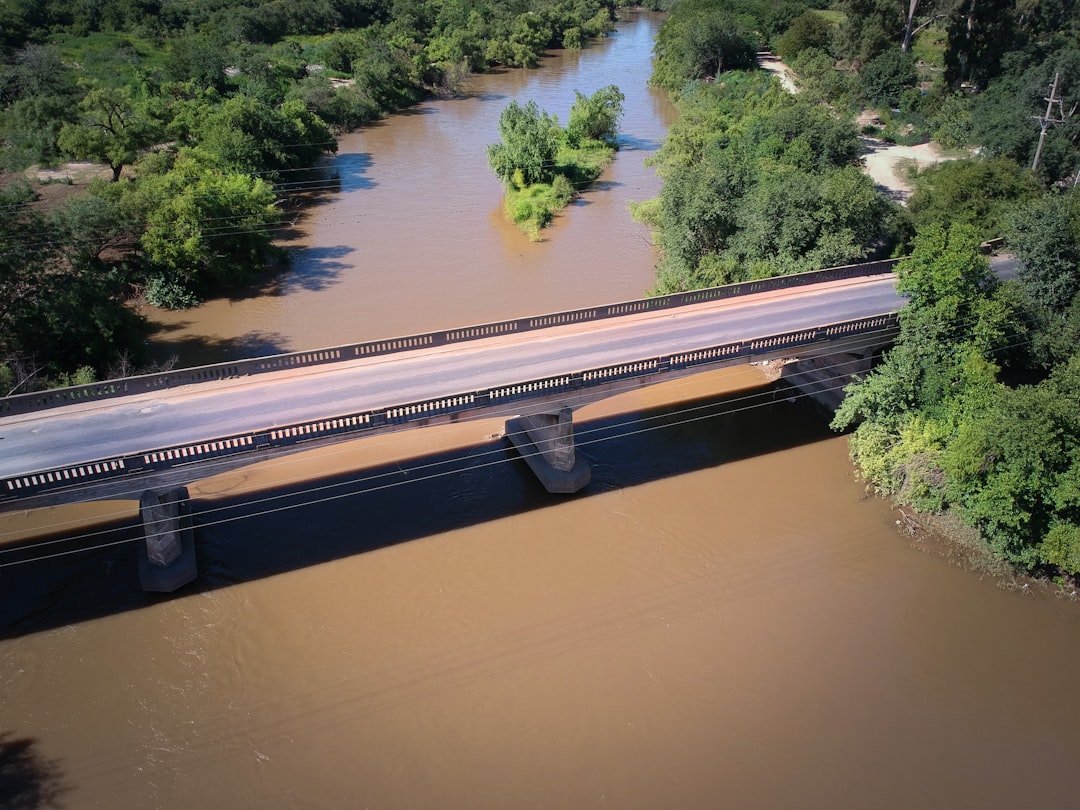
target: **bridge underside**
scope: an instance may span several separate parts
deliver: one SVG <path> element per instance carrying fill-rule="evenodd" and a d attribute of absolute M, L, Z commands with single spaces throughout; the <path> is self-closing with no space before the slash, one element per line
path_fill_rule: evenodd
<path fill-rule="evenodd" d="M 894 340 L 897 331 L 895 315 L 885 315 L 849 324 L 811 330 L 704 349 L 669 358 L 655 358 L 553 378 L 526 382 L 484 392 L 469 392 L 425 402 L 390 407 L 375 413 L 352 414 L 237 436 L 221 438 L 9 478 L 0 483 L 0 512 L 127 496 L 133 488 L 167 488 L 187 485 L 205 476 L 203 463 L 213 461 L 215 474 L 309 449 L 362 437 L 493 416 L 509 418 L 576 409 L 619 393 L 721 368 L 782 359 L 811 359 L 846 353 L 864 357 Z M 800 385 L 799 378 L 791 378 L 792 385 Z"/>

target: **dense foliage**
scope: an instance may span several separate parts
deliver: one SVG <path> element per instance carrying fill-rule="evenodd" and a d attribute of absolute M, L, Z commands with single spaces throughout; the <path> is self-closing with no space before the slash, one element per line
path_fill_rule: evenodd
<path fill-rule="evenodd" d="M 566 129 L 560 128 L 555 117 L 541 110 L 530 100 L 524 107 L 512 101 L 501 113 L 499 123 L 500 142 L 488 146 L 488 157 L 491 168 L 507 188 L 506 207 L 509 217 L 533 238 L 539 239 L 539 230 L 548 225 L 556 212 L 565 207 L 579 190 L 591 183 L 611 160 L 617 147 L 618 124 L 623 112 L 624 96 L 616 86 L 611 85 L 600 89 L 590 96 L 577 92 Z"/>
<path fill-rule="evenodd" d="M 756 3 L 686 0 L 675 6 L 657 41 L 654 82 L 675 95 L 681 113 L 656 161 L 665 183 L 659 198 L 639 205 L 637 214 L 654 225 L 662 254 L 656 290 L 666 292 L 851 261 L 885 248 L 911 252 L 898 267 L 898 287 L 911 298 L 901 312 L 900 337 L 875 370 L 850 388 L 833 426 L 851 432 L 852 455 L 877 491 L 923 511 L 953 510 L 978 529 L 996 555 L 1025 570 L 1080 578 L 1080 188 L 1080 45 L 1080 3 L 1036 4 L 1008 1 L 957 3 L 947 0 L 838 0 L 829 8 L 789 5 L 787 18 Z M 854 167 L 860 150 L 851 120 L 867 107 L 875 113 L 864 133 L 915 144 L 932 137 L 957 152 L 958 159 L 910 173 L 914 192 L 903 210 L 882 199 Z M 726 70 L 754 67 L 750 56 L 759 44 L 782 54 L 795 72 L 800 93 L 792 98 L 761 73 Z M 1002 283 L 990 271 L 979 242 L 1001 236 L 1021 262 L 1016 280 Z"/>
<path fill-rule="evenodd" d="M 878 369 L 852 387 L 833 424 L 842 429 L 856 425 L 851 444 L 853 456 L 879 492 L 896 497 L 926 512 L 952 508 L 980 530 L 996 553 L 1024 569 L 1080 575 L 1080 352 L 1075 339 L 1080 332 L 1080 298 L 1065 299 L 1061 283 L 1061 260 L 1078 250 L 1075 191 L 1042 199 L 1017 209 L 1019 252 L 1026 265 L 1018 281 L 999 284 L 978 252 L 978 233 L 970 226 L 932 227 L 918 237 L 913 254 L 899 266 L 900 287 L 912 297 L 901 313 L 901 336 Z M 1060 220 L 1042 229 L 1036 217 L 1051 206 L 1071 212 L 1065 231 L 1074 234 L 1048 251 L 1062 233 Z M 1026 367 L 1043 364 L 1051 369 L 1035 384 L 1009 385 L 1008 378 Z M 1064 331 L 1068 341 L 1054 340 Z"/>
<path fill-rule="evenodd" d="M 659 199 L 638 208 L 638 215 L 653 224 L 663 252 L 655 290 L 664 293 L 855 262 L 895 241 L 900 227 L 896 207 L 876 191 L 871 181 L 857 168 L 859 146 L 854 126 L 829 114 L 828 110 L 783 91 L 775 80 L 762 73 L 730 73 L 713 82 L 688 85 L 679 102 L 680 114 L 655 160 L 664 182 Z"/>

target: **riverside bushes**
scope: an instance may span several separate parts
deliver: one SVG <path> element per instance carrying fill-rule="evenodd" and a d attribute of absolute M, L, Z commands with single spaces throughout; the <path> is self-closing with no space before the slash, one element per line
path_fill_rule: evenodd
<path fill-rule="evenodd" d="M 505 207 L 508 217 L 534 240 L 540 240 L 540 230 L 549 225 L 556 213 L 566 207 L 578 191 L 596 179 L 613 158 L 617 147 L 618 122 L 622 114 L 623 94 L 613 85 L 601 89 L 588 98 L 579 92 L 570 113 L 570 125 L 565 129 L 560 128 L 556 119 L 529 101 L 523 106 L 513 102 L 501 113 L 499 124 L 501 141 L 488 147 L 489 165 L 506 187 Z"/>

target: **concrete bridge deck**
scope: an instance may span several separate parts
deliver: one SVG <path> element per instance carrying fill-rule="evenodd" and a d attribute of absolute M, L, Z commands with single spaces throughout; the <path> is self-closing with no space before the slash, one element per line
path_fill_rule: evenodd
<path fill-rule="evenodd" d="M 10 505 L 25 506 L 47 491 L 71 499 L 86 498 L 90 483 L 143 476 L 161 470 L 234 456 L 240 464 L 301 443 L 353 437 L 363 431 L 386 431 L 480 415 L 514 415 L 557 407 L 575 407 L 627 388 L 712 368 L 774 358 L 854 349 L 890 341 L 895 322 L 885 322 L 901 305 L 892 276 L 881 274 L 592 321 L 558 325 L 524 334 L 500 334 L 457 344 L 422 348 L 342 362 L 204 382 L 175 388 L 5 415 L 0 420 L 0 497 Z"/>

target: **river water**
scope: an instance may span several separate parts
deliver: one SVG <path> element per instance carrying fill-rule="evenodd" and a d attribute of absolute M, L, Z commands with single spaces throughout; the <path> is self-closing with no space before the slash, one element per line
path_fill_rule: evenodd
<path fill-rule="evenodd" d="M 281 276 L 187 312 L 147 311 L 161 328 L 153 343 L 159 358 L 175 355 L 184 367 L 255 355 L 305 350 L 641 298 L 652 283 L 655 259 L 648 228 L 631 220 L 627 204 L 657 196 L 661 181 L 643 161 L 659 147 L 674 112 L 664 94 L 646 85 L 651 69 L 650 52 L 660 18 L 649 14 L 637 14 L 604 43 L 581 51 L 559 51 L 545 58 L 540 70 L 510 70 L 472 78 L 465 98 L 429 102 L 342 138 L 326 172 L 296 185 L 313 190 L 282 243 L 292 251 L 291 268 Z M 487 165 L 486 146 L 499 141 L 498 117 L 511 101 L 532 101 L 565 124 L 577 90 L 587 96 L 607 85 L 615 83 L 626 96 L 618 154 L 610 169 L 533 242 L 504 216 L 502 187 Z"/>
<path fill-rule="evenodd" d="M 577 497 L 548 497 L 498 435 L 503 423 L 488 419 L 365 439 L 202 480 L 192 487 L 200 570 L 198 585 L 169 599 L 140 592 L 132 542 L 0 570 L 0 807 L 506 808 L 511 807 L 861 808 L 1071 806 L 1079 757 L 1080 609 L 1069 600 L 1002 589 L 897 532 L 889 505 L 866 495 L 824 415 L 746 366 L 629 392 L 575 412 L 579 449 L 593 465 L 593 482 Z M 116 518 L 84 541 L 93 546 L 135 538 L 132 502 L 116 502 Z M 472 310 L 449 296 L 432 310 L 459 323 L 497 318 L 493 292 Z M 655 28 L 655 17 L 639 15 L 608 43 L 568 59 L 584 64 Z M 528 256 L 553 248 L 596 202 L 570 210 L 545 243 L 514 242 Z M 564 277 L 582 299 L 604 294 L 585 259 Z M 484 78 L 498 108 L 511 93 L 496 82 L 537 81 L 538 73 Z M 285 334 L 291 292 L 281 295 L 263 333 Z M 613 265 L 604 270 L 616 290 L 606 298 L 635 297 L 634 281 Z M 508 244 L 496 203 L 483 202 L 486 227 Z M 532 278 L 535 311 L 564 307 Z M 430 329 L 422 319 L 401 330 L 377 310 L 387 334 Z M 322 342 L 314 324 L 286 348 Z M 595 243 L 616 250 L 620 238 L 596 230 Z M 203 347 L 243 342 L 222 332 Z M 327 290 L 349 284 L 344 273 L 326 280 Z M 255 319 L 255 300 L 234 305 Z M 372 148 L 371 173 L 383 158 Z"/>

